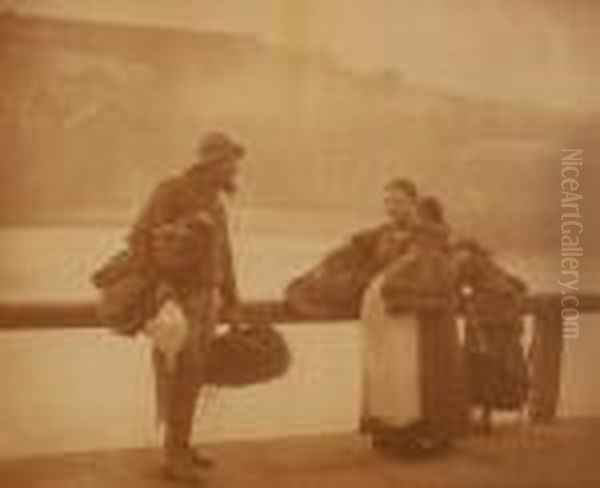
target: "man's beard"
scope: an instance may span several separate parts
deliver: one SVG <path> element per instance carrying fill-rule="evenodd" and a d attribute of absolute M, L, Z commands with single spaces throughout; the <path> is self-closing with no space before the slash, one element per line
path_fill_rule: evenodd
<path fill-rule="evenodd" d="M 237 193 L 238 189 L 238 185 L 236 181 L 234 179 L 230 179 L 232 180 L 225 181 L 222 186 L 222 191 L 226 194 L 230 196 L 232 196 Z"/>

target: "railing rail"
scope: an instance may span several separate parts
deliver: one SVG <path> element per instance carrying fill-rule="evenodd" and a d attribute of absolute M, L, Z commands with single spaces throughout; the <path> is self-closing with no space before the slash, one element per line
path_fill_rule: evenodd
<path fill-rule="evenodd" d="M 48 302 L 38 301 L 0 302 L 0 331 L 34 329 L 81 329 L 102 327 L 98 320 L 95 304 L 91 302 L 59 301 Z M 300 315 L 292 310 L 282 301 L 265 301 L 250 301 L 242 306 L 242 315 L 244 319 L 252 321 L 260 320 L 275 323 L 298 324 L 318 321 L 335 322 L 357 318 L 350 315 L 339 314 L 324 316 L 318 318 Z M 524 314 L 541 315 L 546 315 L 548 311 L 560 309 L 561 305 L 561 294 L 539 294 L 531 297 L 525 305 Z M 578 294 L 579 302 L 578 309 L 581 313 L 600 312 L 600 294 L 590 294 Z"/>
<path fill-rule="evenodd" d="M 561 314 L 562 308 L 560 294 L 539 294 L 530 298 L 524 307 L 523 312 L 534 316 L 535 332 L 530 351 L 531 365 L 531 394 L 529 409 L 531 418 L 538 422 L 548 422 L 554 419 L 558 409 L 561 375 L 564 337 Z M 43 331 L 63 329 L 78 330 L 103 327 L 98 320 L 95 303 L 87 302 L 33 302 L 0 303 L 0 331 L 38 330 Z M 245 304 L 242 308 L 242 319 L 249 321 L 261 321 L 279 324 L 297 324 L 323 322 L 334 324 L 357 318 L 351 316 L 335 315 L 319 317 L 306 317 L 293 312 L 284 302 L 270 301 L 254 301 Z M 581 314 L 600 312 L 600 294 L 578 294 L 578 309 Z"/>

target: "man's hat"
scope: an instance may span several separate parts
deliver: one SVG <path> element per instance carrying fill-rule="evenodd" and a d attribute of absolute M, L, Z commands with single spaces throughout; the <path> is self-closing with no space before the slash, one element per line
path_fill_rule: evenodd
<path fill-rule="evenodd" d="M 243 156 L 245 151 L 243 146 L 235 141 L 224 132 L 215 131 L 206 134 L 200 143 L 198 150 L 201 155 L 209 155 L 212 157 L 230 157 L 239 158 Z"/>

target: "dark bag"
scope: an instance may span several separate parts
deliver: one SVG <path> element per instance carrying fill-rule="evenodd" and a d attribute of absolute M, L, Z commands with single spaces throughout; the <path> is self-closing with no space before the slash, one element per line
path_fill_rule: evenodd
<path fill-rule="evenodd" d="M 208 359 L 208 382 L 213 385 L 231 387 L 240 387 L 252 385 L 269 381 L 284 375 L 290 366 L 291 356 L 287 343 L 281 334 L 272 325 L 259 324 L 244 327 L 236 326 L 231 327 L 227 332 L 217 337 L 212 343 Z"/>
<path fill-rule="evenodd" d="M 158 313 L 159 304 L 156 298 L 156 282 L 134 257 L 129 251 L 123 251 L 113 257 L 92 276 L 92 282 L 98 288 L 100 295 L 97 311 L 101 323 L 120 334 L 127 335 L 134 335 L 143 328 L 148 320 Z"/>

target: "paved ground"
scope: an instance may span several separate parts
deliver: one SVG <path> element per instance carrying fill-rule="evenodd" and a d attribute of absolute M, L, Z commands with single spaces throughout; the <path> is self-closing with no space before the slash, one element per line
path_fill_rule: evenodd
<path fill-rule="evenodd" d="M 331 488 L 396 487 L 419 488 L 473 488 L 477 487 L 494 488 L 596 488 L 600 487 L 600 419 L 562 422 L 554 426 L 541 428 L 522 427 L 498 430 L 491 438 L 471 438 L 448 457 L 431 461 L 411 462 L 383 458 L 370 450 L 364 439 L 354 436 L 327 436 L 298 439 L 244 443 L 230 443 L 212 446 L 211 450 L 219 466 L 206 480 L 205 486 L 217 488 L 297 488 Z M 157 466 L 158 454 L 147 449 L 61 455 L 0 462 L 0 486 L 4 488 L 158 488 L 175 486 L 161 480 Z"/>

